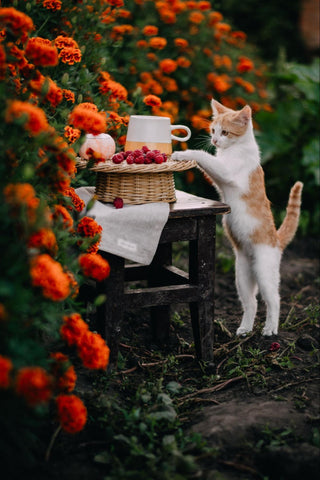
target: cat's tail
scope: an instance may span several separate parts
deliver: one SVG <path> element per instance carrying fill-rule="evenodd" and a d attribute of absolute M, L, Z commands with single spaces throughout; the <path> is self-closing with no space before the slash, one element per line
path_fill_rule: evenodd
<path fill-rule="evenodd" d="M 298 227 L 300 214 L 301 201 L 301 197 L 303 186 L 303 182 L 296 182 L 290 191 L 289 199 L 287 207 L 287 212 L 282 224 L 278 230 L 277 233 L 280 244 L 280 248 L 284 250 L 294 237 L 295 234 Z"/>

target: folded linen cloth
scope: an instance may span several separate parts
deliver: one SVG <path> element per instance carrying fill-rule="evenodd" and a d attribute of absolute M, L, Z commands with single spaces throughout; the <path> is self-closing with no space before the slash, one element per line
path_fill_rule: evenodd
<path fill-rule="evenodd" d="M 89 211 L 83 210 L 81 215 L 87 215 L 94 219 L 103 227 L 99 249 L 145 265 L 149 265 L 154 257 L 159 241 L 160 236 L 169 216 L 169 204 L 164 202 L 149 203 L 141 205 L 125 205 L 120 209 L 116 209 L 111 203 L 104 203 L 96 200 L 93 206 Z M 95 187 L 81 187 L 76 189 L 76 192 L 86 205 L 91 200 L 95 193 Z"/>

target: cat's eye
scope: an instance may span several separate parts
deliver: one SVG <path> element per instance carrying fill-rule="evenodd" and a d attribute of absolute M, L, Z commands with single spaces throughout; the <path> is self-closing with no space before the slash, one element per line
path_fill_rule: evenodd
<path fill-rule="evenodd" d="M 213 128 L 212 127 L 211 132 L 214 134 L 215 133 L 215 129 Z"/>
<path fill-rule="evenodd" d="M 226 136 L 230 133 L 228 131 L 224 130 L 222 130 L 221 134 L 224 136 Z"/>

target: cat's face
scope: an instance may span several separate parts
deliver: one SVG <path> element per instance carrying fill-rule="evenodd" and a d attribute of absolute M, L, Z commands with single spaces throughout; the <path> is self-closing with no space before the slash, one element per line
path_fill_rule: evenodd
<path fill-rule="evenodd" d="M 210 126 L 211 140 L 212 144 L 218 148 L 225 149 L 237 143 L 245 134 L 250 123 L 251 115 L 251 110 L 249 106 L 244 107 L 241 111 L 235 111 L 225 107 L 215 100 L 212 100 L 213 120 Z"/>

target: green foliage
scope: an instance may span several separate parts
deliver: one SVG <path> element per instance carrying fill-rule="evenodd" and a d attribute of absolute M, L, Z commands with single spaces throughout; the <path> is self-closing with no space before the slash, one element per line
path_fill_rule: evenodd
<path fill-rule="evenodd" d="M 286 207 L 289 190 L 294 182 L 298 180 L 303 182 L 301 230 L 303 234 L 319 234 L 319 226 L 320 203 L 319 196 L 320 175 L 319 164 L 319 123 L 320 119 L 319 84 L 319 60 L 315 60 L 312 65 L 301 65 L 281 62 L 276 73 L 270 77 L 274 91 L 273 112 L 259 112 L 256 117 L 260 129 L 257 135 L 257 139 L 261 148 L 269 196 L 276 206 Z"/>
<path fill-rule="evenodd" d="M 195 453 L 204 452 L 208 449 L 199 435 L 193 434 L 187 435 L 183 432 L 181 423 L 178 418 L 178 414 L 170 394 L 173 395 L 179 391 L 179 385 L 175 382 L 169 382 L 164 388 L 161 381 L 151 381 L 141 385 L 135 394 L 131 394 L 126 407 L 120 406 L 118 402 L 106 401 L 99 406 L 104 415 L 96 416 L 99 428 L 103 434 L 109 446 L 95 456 L 95 461 L 105 466 L 106 480 L 127 479 L 133 479 L 140 478 L 146 480 L 155 479 L 179 480 L 192 478 L 196 469 Z"/>

